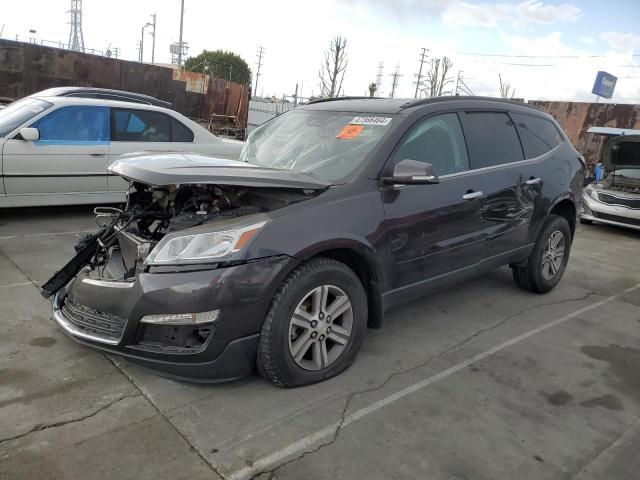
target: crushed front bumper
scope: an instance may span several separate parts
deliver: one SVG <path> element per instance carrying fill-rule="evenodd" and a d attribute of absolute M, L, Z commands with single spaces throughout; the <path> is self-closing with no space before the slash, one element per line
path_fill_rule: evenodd
<path fill-rule="evenodd" d="M 229 267 L 180 272 L 159 273 L 155 272 L 143 273 L 131 282 L 99 280 L 91 277 L 89 269 L 82 270 L 66 288 L 58 292 L 54 298 L 52 317 L 64 331 L 78 342 L 121 356 L 142 367 L 173 378 L 205 382 L 232 380 L 250 374 L 254 368 L 259 332 L 273 296 L 282 279 L 298 261 L 286 256 L 278 256 Z M 189 325 L 157 325 L 140 322 L 141 317 L 148 315 L 208 312 L 219 310 L 218 318 L 209 324 Z"/>
<path fill-rule="evenodd" d="M 632 208 L 622 204 L 632 201 L 640 200 L 640 196 L 636 195 L 622 195 L 607 190 L 605 191 L 599 189 L 594 190 L 597 200 L 592 197 L 583 189 L 581 218 L 584 219 L 618 226 L 628 228 L 640 230 L 640 208 Z M 609 203 L 605 203 L 599 200 L 600 193 L 604 193 Z M 619 204 L 615 204 L 615 197 L 620 199 Z"/>

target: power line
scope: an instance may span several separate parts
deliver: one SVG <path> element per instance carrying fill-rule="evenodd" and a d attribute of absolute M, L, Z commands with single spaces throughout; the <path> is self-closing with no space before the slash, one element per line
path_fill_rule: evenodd
<path fill-rule="evenodd" d="M 609 58 L 614 56 L 612 55 L 526 55 L 504 54 L 495 54 L 476 52 L 456 52 L 457 55 L 479 56 L 488 57 L 494 57 L 517 58 Z M 632 54 L 631 57 L 640 57 L 640 54 Z"/>

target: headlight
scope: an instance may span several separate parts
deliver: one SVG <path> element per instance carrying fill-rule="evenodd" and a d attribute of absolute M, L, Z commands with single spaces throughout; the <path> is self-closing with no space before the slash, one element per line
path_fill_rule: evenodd
<path fill-rule="evenodd" d="M 584 189 L 585 194 L 592 199 L 596 201 L 598 201 L 599 200 L 596 192 L 593 188 L 589 186 Z"/>
<path fill-rule="evenodd" d="M 213 260 L 218 260 L 240 251 L 251 241 L 268 221 L 260 222 L 227 230 L 189 234 L 171 234 L 164 237 L 152 251 L 146 259 L 146 264 L 150 265 L 202 263 Z"/>

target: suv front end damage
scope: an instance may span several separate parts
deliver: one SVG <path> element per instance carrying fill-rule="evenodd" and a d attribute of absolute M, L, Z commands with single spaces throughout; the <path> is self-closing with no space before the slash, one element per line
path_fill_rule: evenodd
<path fill-rule="evenodd" d="M 316 195 L 325 188 L 304 183 L 297 189 L 293 184 L 280 185 L 269 171 L 263 186 L 255 175 L 247 180 L 253 186 L 246 186 L 236 177 L 232 186 L 227 178 L 238 173 L 232 171 L 238 162 L 224 161 L 226 172 L 197 177 L 198 183 L 183 183 L 184 177 L 173 175 L 176 182 L 160 186 L 147 183 L 142 169 L 154 170 L 155 177 L 167 180 L 171 177 L 145 163 L 145 157 L 125 160 L 114 168 L 117 173 L 136 161 L 137 178 L 132 178 L 125 209 L 96 208 L 97 220 L 102 223 L 97 233 L 83 237 L 75 246 L 77 255 L 42 287 L 43 295 L 53 297 L 53 320 L 77 341 L 124 357 L 141 366 L 172 377 L 201 381 L 221 381 L 245 376 L 253 370 L 259 330 L 280 277 L 298 261 L 285 255 L 270 254 L 260 258 L 243 258 L 244 249 L 270 220 L 270 212 Z"/>

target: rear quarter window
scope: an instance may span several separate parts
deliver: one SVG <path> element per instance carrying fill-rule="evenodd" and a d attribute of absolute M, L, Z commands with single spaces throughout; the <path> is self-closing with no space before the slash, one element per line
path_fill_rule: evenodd
<path fill-rule="evenodd" d="M 525 114 L 511 113 L 510 115 L 515 123 L 521 139 L 526 159 L 538 157 L 550 151 L 561 143 L 562 138 L 555 125 L 549 120 L 539 117 Z"/>
<path fill-rule="evenodd" d="M 514 125 L 510 117 L 505 112 L 462 112 L 460 116 L 469 151 L 471 169 L 477 169 L 524 160 L 523 151 Z"/>
<path fill-rule="evenodd" d="M 194 135 L 193 131 L 184 125 L 179 121 L 172 118 L 171 122 L 172 126 L 172 142 L 186 142 L 190 143 L 194 141 Z"/>

